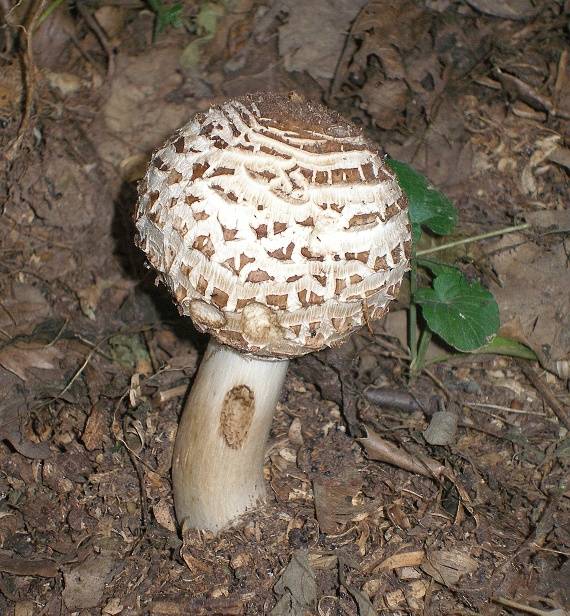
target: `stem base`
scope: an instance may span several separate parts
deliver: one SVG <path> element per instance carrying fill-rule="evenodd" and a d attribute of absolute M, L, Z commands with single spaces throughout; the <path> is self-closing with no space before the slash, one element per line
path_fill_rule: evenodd
<path fill-rule="evenodd" d="M 288 360 L 273 361 L 247 356 L 211 340 L 202 361 L 184 409 L 175 442 L 172 471 L 176 514 L 182 527 L 205 529 L 218 531 L 244 512 L 257 506 L 266 495 L 263 467 L 266 444 L 276 406 L 288 366 Z"/>

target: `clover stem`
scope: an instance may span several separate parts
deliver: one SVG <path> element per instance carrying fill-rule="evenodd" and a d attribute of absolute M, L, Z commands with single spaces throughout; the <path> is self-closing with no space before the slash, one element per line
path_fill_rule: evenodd
<path fill-rule="evenodd" d="M 417 264 L 415 256 L 415 246 L 412 247 L 413 253 L 410 262 L 410 300 L 408 324 L 408 341 L 411 361 L 410 366 L 415 365 L 417 356 L 417 306 L 414 300 L 414 296 L 417 290 Z M 410 373 L 410 377 L 413 378 L 414 374 Z"/>

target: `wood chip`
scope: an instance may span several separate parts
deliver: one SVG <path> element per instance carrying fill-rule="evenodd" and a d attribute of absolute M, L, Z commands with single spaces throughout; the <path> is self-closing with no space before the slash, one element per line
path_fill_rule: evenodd
<path fill-rule="evenodd" d="M 105 411 L 101 402 L 97 402 L 92 408 L 84 429 L 82 437 L 82 441 L 88 451 L 92 451 L 95 449 L 102 448 L 104 434 L 107 432 L 106 417 Z"/>
<path fill-rule="evenodd" d="M 387 558 L 371 570 L 375 573 L 381 571 L 386 571 L 406 567 L 413 567 L 421 565 L 425 557 L 425 550 L 416 550 L 416 551 L 397 553 Z"/>

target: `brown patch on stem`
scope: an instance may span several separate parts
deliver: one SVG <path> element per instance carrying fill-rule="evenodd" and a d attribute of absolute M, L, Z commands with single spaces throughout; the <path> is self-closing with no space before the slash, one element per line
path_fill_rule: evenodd
<path fill-rule="evenodd" d="M 229 390 L 225 395 L 220 416 L 220 429 L 226 443 L 231 449 L 239 449 L 244 443 L 250 428 L 253 419 L 255 408 L 254 392 L 245 385 L 238 385 Z"/>

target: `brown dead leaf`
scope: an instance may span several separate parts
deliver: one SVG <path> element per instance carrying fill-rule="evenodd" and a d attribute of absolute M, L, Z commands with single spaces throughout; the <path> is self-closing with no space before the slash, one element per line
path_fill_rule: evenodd
<path fill-rule="evenodd" d="M 413 527 L 408 517 L 402 509 L 401 502 L 396 501 L 386 506 L 386 513 L 391 522 L 396 526 L 402 529 L 409 529 Z"/>
<path fill-rule="evenodd" d="M 176 532 L 176 524 L 171 505 L 165 500 L 160 499 L 152 508 L 154 516 L 158 524 L 164 528 L 172 532 Z"/>
<path fill-rule="evenodd" d="M 94 16 L 98 23 L 102 28 L 110 39 L 117 37 L 122 31 L 125 25 L 126 17 L 126 8 L 115 6 L 103 5 L 95 11 Z"/>
<path fill-rule="evenodd" d="M 94 320 L 97 308 L 105 291 L 116 286 L 127 289 L 130 287 L 129 283 L 121 279 L 117 274 L 108 278 L 104 278 L 97 276 L 95 278 L 95 283 L 76 291 L 79 301 L 81 310 L 89 319 Z"/>
<path fill-rule="evenodd" d="M 10 333 L 12 336 L 24 333 L 29 333 L 33 325 L 42 321 L 51 316 L 51 309 L 43 293 L 36 287 L 30 284 L 19 283 L 15 282 L 9 290 L 0 301 L 0 329 Z"/>
<path fill-rule="evenodd" d="M 446 586 L 451 587 L 458 583 L 462 576 L 473 573 L 478 567 L 477 561 L 467 554 L 456 549 L 454 550 L 442 550 L 430 552 L 426 555 L 425 559 L 420 565 L 422 570 L 436 581 Z"/>
<path fill-rule="evenodd" d="M 174 130 L 183 124 L 193 113 L 187 101 L 169 102 L 166 96 L 182 84 L 182 78 L 179 71 L 179 59 L 182 48 L 172 47 L 151 47 L 146 53 L 138 56 L 117 55 L 115 71 L 109 94 L 102 108 L 102 114 L 92 129 L 100 156 L 106 161 L 118 167 L 125 158 L 149 152 L 159 144 Z M 138 152 L 133 152 L 131 144 L 137 144 Z"/>
<path fill-rule="evenodd" d="M 337 567 L 338 560 L 336 554 L 326 553 L 325 554 L 319 553 L 309 552 L 309 562 L 312 569 L 316 571 L 322 571 L 331 570 Z"/>
<path fill-rule="evenodd" d="M 18 63 L 15 62 L 11 64 L 4 65 L 0 77 L 0 111 L 9 116 L 16 111 L 21 95 L 22 84 L 21 75 L 21 69 Z"/>
<path fill-rule="evenodd" d="M 380 84 L 370 79 L 361 90 L 363 99 L 361 106 L 373 119 L 375 124 L 379 127 L 386 130 L 393 129 L 404 122 L 404 115 L 395 110 L 404 110 L 408 101 L 409 91 L 407 86 L 403 81 L 387 80 Z"/>
<path fill-rule="evenodd" d="M 97 607 L 103 598 L 106 584 L 110 579 L 116 564 L 116 556 L 109 555 L 91 555 L 83 562 L 64 572 L 65 587 L 62 594 L 63 599 L 68 609 L 73 610 Z"/>
<path fill-rule="evenodd" d="M 279 29 L 279 53 L 283 59 L 285 67 L 288 71 L 306 71 L 316 80 L 326 87 L 333 76 L 340 56 L 345 43 L 346 33 L 361 7 L 366 4 L 365 0 L 311 0 L 311 10 L 307 12 L 305 0 L 286 0 L 279 4 L 279 10 L 287 13 L 286 21 Z M 306 41 L 312 41 L 309 46 Z"/>
<path fill-rule="evenodd" d="M 43 198 L 38 198 L 34 204 L 34 214 L 48 224 L 67 229 L 88 227 L 92 221 L 98 208 L 99 200 L 102 196 L 99 184 L 94 189 L 94 183 L 86 169 L 70 156 L 63 152 L 58 155 L 49 156 L 39 171 L 36 165 L 31 165 L 26 171 L 25 177 L 21 180 L 27 190 L 32 190 L 42 194 Z"/>
<path fill-rule="evenodd" d="M 62 353 L 54 346 L 39 346 L 33 343 L 28 344 L 24 343 L 19 343 L 16 345 L 9 345 L 0 350 L 0 366 L 14 374 L 24 381 L 27 380 L 26 371 L 36 368 L 47 370 L 54 370 L 58 367 L 56 361 L 62 357 Z"/>
<path fill-rule="evenodd" d="M 501 318 L 504 323 L 519 323 L 520 331 L 516 337 L 543 355 L 546 361 L 552 363 L 551 370 L 555 372 L 554 363 L 568 359 L 570 355 L 570 278 L 567 253 L 562 234 L 550 233 L 552 241 L 546 250 L 544 246 L 528 241 L 523 243 L 524 236 L 520 235 L 504 237 L 492 243 L 492 264 L 502 284 L 491 283 L 491 289 L 500 307 Z M 536 212 L 529 220 L 534 226 L 564 230 L 570 228 L 569 213 L 564 211 Z"/>
<path fill-rule="evenodd" d="M 352 478 L 334 478 L 320 477 L 313 482 L 314 499 L 316 515 L 321 531 L 328 534 L 334 534 L 338 532 L 340 527 L 354 518 L 363 511 L 363 507 L 358 507 L 353 504 L 353 499 L 362 488 L 362 478 L 357 476 Z"/>
<path fill-rule="evenodd" d="M 570 170 L 570 149 L 563 147 L 556 147 L 553 151 L 548 154 L 548 159 L 553 162 L 559 165 L 564 167 L 568 170 Z"/>
<path fill-rule="evenodd" d="M 187 549 L 183 547 L 181 551 L 181 555 L 189 570 L 195 575 L 199 574 L 203 574 L 210 575 L 212 572 L 212 566 L 208 563 L 196 557 Z"/>
<path fill-rule="evenodd" d="M 58 91 L 61 96 L 65 97 L 75 93 L 83 87 L 90 85 L 76 75 L 71 73 L 63 72 L 54 72 L 45 70 L 44 75 L 50 87 L 51 88 Z"/>
<path fill-rule="evenodd" d="M 374 430 L 367 426 L 367 437 L 358 439 L 365 449 L 367 454 L 370 459 L 388 463 L 408 471 L 430 477 L 438 477 L 445 471 L 445 467 L 435 460 L 423 455 L 415 455 L 411 454 L 404 449 L 380 437 Z"/>
<path fill-rule="evenodd" d="M 535 15 L 539 9 L 529 0 L 502 0 L 500 3 L 495 0 L 467 0 L 467 3 L 477 10 L 483 13 L 504 19 L 521 20 L 527 19 Z"/>
<path fill-rule="evenodd" d="M 33 601 L 19 601 L 14 604 L 14 616 L 33 616 L 36 612 L 36 603 Z"/>
<path fill-rule="evenodd" d="M 19 576 L 35 576 L 53 578 L 59 575 L 57 564 L 55 561 L 48 559 L 32 559 L 21 557 L 14 553 L 6 550 L 0 550 L 0 571 L 13 574 Z"/>

